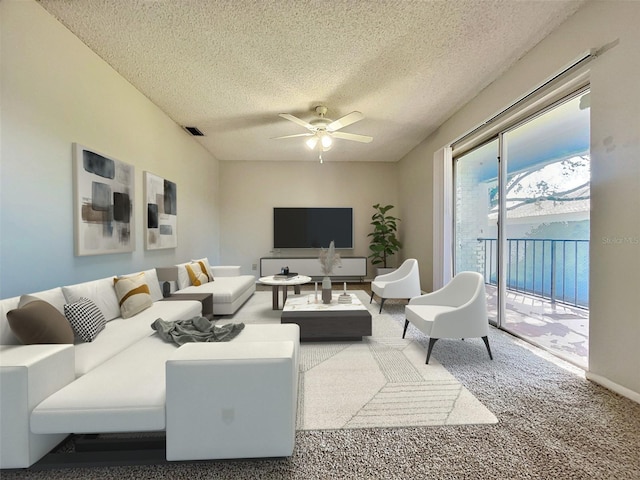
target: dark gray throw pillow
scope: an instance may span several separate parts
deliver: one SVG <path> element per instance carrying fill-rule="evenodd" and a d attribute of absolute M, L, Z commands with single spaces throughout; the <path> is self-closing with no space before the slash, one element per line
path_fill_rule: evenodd
<path fill-rule="evenodd" d="M 12 331 L 19 340 L 24 344 L 74 344 L 74 333 L 68 321 L 53 305 L 41 300 L 35 300 L 30 302 L 22 307 L 12 310 L 7 313 L 7 320 Z"/>

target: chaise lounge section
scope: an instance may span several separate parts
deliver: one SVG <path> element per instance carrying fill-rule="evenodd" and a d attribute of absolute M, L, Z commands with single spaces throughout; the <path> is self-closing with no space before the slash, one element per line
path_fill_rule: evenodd
<path fill-rule="evenodd" d="M 256 278 L 252 275 L 241 275 L 240 266 L 210 266 L 206 257 L 205 258 L 160 269 L 161 273 L 161 280 L 174 281 L 177 286 L 177 293 L 181 294 L 194 293 L 211 293 L 213 297 L 213 314 L 217 316 L 233 314 L 252 296 L 256 289 Z M 195 269 L 207 276 L 206 281 L 200 282 L 193 278 L 193 272 L 191 276 L 187 267 Z"/>

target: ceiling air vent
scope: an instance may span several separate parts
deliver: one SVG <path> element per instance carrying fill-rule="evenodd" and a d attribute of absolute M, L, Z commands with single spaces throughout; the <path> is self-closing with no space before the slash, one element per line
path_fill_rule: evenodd
<path fill-rule="evenodd" d="M 204 133 L 196 127 L 190 126 L 184 126 L 183 128 L 193 136 L 204 136 Z"/>

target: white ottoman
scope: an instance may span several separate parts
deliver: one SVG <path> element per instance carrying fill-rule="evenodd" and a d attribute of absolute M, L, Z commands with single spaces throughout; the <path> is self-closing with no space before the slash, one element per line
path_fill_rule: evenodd
<path fill-rule="evenodd" d="M 237 342 L 226 343 L 190 343 L 179 348 L 166 364 L 166 460 L 195 460 L 291 456 L 294 448 L 297 399 L 296 383 L 298 367 L 295 363 L 295 341 Z"/>

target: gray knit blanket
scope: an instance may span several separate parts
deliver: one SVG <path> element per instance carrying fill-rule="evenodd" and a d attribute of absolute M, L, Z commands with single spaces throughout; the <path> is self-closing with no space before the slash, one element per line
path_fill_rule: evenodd
<path fill-rule="evenodd" d="M 229 341 L 236 337 L 244 328 L 244 323 L 227 324 L 220 326 L 214 325 L 215 320 L 210 320 L 204 317 L 197 316 L 190 319 L 173 321 L 165 321 L 159 318 L 154 321 L 151 326 L 163 340 L 181 345 L 190 342 L 220 342 Z"/>

